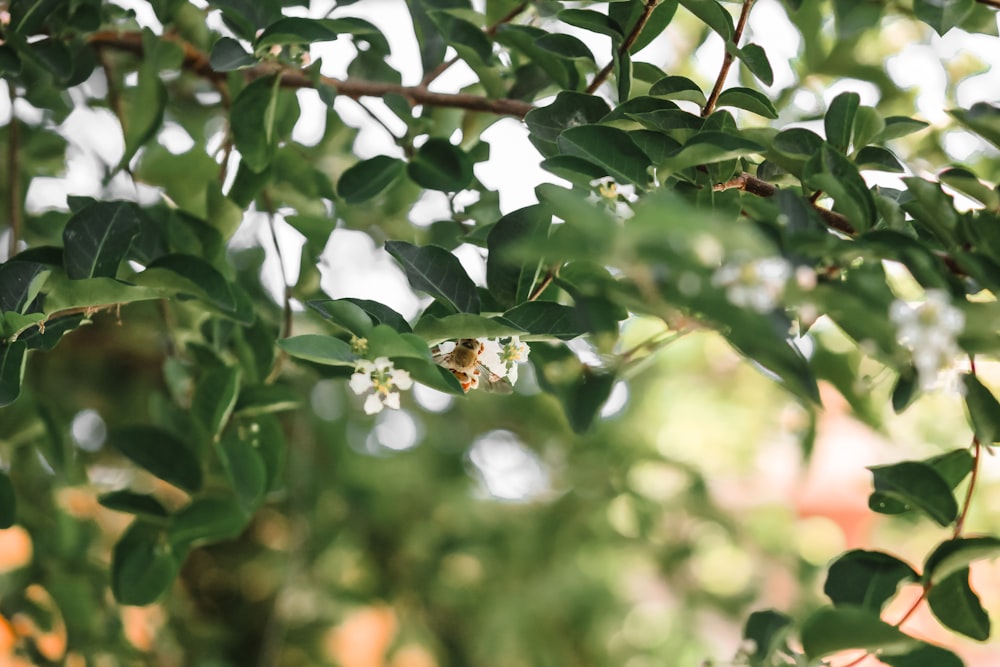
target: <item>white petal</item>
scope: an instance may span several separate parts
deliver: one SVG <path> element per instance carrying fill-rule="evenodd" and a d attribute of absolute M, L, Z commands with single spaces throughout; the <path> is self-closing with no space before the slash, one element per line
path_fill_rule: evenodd
<path fill-rule="evenodd" d="M 370 374 L 366 372 L 357 372 L 352 374 L 349 383 L 350 388 L 355 394 L 360 395 L 372 388 L 373 384 Z"/>
<path fill-rule="evenodd" d="M 518 366 L 519 365 L 515 364 L 508 370 L 506 378 L 510 381 L 511 385 L 516 385 L 518 377 Z"/>
<path fill-rule="evenodd" d="M 364 410 L 366 414 L 372 415 L 381 412 L 383 408 L 383 404 L 378 394 L 373 393 L 368 395 L 364 403 Z"/>
<path fill-rule="evenodd" d="M 391 373 L 392 382 L 399 390 L 409 390 L 412 386 L 413 382 L 408 371 L 402 370 L 393 370 Z"/>
<path fill-rule="evenodd" d="M 388 357 L 382 356 L 376 358 L 373 363 L 375 368 L 381 370 L 386 370 L 392 367 L 392 363 Z"/>
<path fill-rule="evenodd" d="M 384 397 L 383 401 L 386 406 L 393 409 L 400 409 L 400 394 L 397 392 L 392 392 Z"/>

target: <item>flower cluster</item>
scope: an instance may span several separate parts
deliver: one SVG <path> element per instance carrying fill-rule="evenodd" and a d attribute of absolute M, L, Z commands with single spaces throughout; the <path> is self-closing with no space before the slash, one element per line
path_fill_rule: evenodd
<path fill-rule="evenodd" d="M 507 379 L 512 385 L 516 384 L 518 377 L 518 365 L 526 362 L 530 351 L 529 346 L 521 341 L 519 337 L 514 336 L 502 343 L 498 340 L 484 340 L 485 349 L 480 356 L 480 363 L 496 376 Z"/>
<path fill-rule="evenodd" d="M 898 342 L 911 351 L 914 365 L 917 370 L 921 387 L 925 390 L 933 389 L 937 384 L 939 373 L 950 366 L 955 357 L 960 354 L 956 338 L 963 331 L 965 320 L 963 312 L 951 304 L 948 294 L 941 290 L 927 290 L 925 302 L 914 306 L 900 300 L 893 301 L 889 310 L 890 320 L 896 325 Z"/>
<path fill-rule="evenodd" d="M 715 271 L 712 280 L 713 285 L 725 288 L 727 300 L 737 307 L 749 308 L 760 313 L 771 312 L 780 302 L 785 290 L 786 284 L 792 273 L 792 268 L 789 262 L 781 257 L 767 257 L 743 263 L 725 264 Z"/>
<path fill-rule="evenodd" d="M 409 389 L 412 385 L 412 379 L 407 371 L 395 369 L 393 363 L 386 357 L 378 357 L 374 361 L 364 360 L 358 361 L 355 370 L 350 379 L 349 385 L 353 392 L 358 395 L 368 394 L 363 406 L 365 413 L 369 415 L 379 413 L 386 406 L 398 410 L 400 406 L 400 392 Z"/>

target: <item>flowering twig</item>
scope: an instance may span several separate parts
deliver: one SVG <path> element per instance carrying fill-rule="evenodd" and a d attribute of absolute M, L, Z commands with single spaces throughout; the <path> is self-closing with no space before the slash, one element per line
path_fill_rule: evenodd
<path fill-rule="evenodd" d="M 636 41 L 645 26 L 658 2 L 658 0 L 646 0 L 642 13 L 638 18 L 633 28 L 618 50 L 619 56 L 625 55 Z M 609 76 L 614 66 L 615 58 L 605 65 L 597 74 L 585 90 L 589 94 L 597 90 Z"/>
<path fill-rule="evenodd" d="M 702 112 L 703 117 L 709 116 L 714 110 L 715 106 L 722 91 L 724 83 L 735 57 L 729 48 L 726 48 L 721 68 L 713 88 Z M 744 0 L 740 15 L 732 37 L 732 43 L 734 47 L 738 45 L 746 25 L 753 0 Z"/>
<path fill-rule="evenodd" d="M 14 103 L 16 99 L 16 92 L 13 84 L 8 81 L 8 87 L 10 103 L 10 116 L 7 146 L 8 205 L 7 209 L 8 223 L 10 231 L 9 240 L 8 259 L 14 256 L 17 252 L 22 220 L 21 203 L 20 154 L 20 124 L 14 110 Z"/>

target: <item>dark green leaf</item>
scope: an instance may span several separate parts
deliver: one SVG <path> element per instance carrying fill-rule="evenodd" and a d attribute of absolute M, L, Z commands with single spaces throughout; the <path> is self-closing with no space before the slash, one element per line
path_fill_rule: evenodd
<path fill-rule="evenodd" d="M 543 36 L 535 42 L 538 47 L 564 58 L 575 59 L 582 59 L 594 62 L 594 57 L 588 46 L 577 38 L 570 35 L 558 33 L 551 33 Z"/>
<path fill-rule="evenodd" d="M 287 352 L 290 356 L 325 365 L 354 367 L 358 359 L 347 342 L 334 337 L 314 334 L 306 334 L 278 340 L 278 346 Z"/>
<path fill-rule="evenodd" d="M 409 333 L 411 329 L 409 324 L 399 313 L 385 305 L 378 302 L 362 299 L 348 298 L 344 300 L 355 304 L 362 308 L 372 319 L 375 324 L 385 324 L 399 333 Z"/>
<path fill-rule="evenodd" d="M 263 77 L 255 80 L 242 89 L 233 101 L 230 117 L 234 142 L 248 168 L 258 173 L 263 172 L 270 164 L 278 144 L 291 130 L 298 115 L 298 106 L 295 96 L 288 91 L 282 91 L 277 77 Z"/>
<path fill-rule="evenodd" d="M 157 477 L 187 491 L 197 491 L 202 486 L 202 468 L 197 456 L 188 445 L 166 430 L 153 426 L 131 426 L 112 431 L 108 438 L 109 444 L 135 463 Z"/>
<path fill-rule="evenodd" d="M 658 80 L 650 87 L 649 95 L 674 99 L 679 99 L 693 102 L 699 105 L 704 105 L 706 101 L 704 93 L 696 83 L 687 77 L 671 75 Z"/>
<path fill-rule="evenodd" d="M 914 0 L 913 9 L 914 14 L 917 18 L 931 26 L 939 35 L 943 35 L 952 28 L 963 22 L 975 8 L 975 0 Z"/>
<path fill-rule="evenodd" d="M 924 583 L 936 584 L 954 573 L 964 569 L 977 560 L 990 559 L 1000 556 L 1000 539 L 991 535 L 981 537 L 957 538 L 944 541 L 929 555 L 925 564 L 923 575 Z"/>
<path fill-rule="evenodd" d="M 335 40 L 338 36 L 338 32 L 333 29 L 330 22 L 322 19 L 310 19 L 302 17 L 285 17 L 268 26 L 260 35 L 255 42 L 255 49 L 259 52 L 273 45 L 302 44 Z"/>
<path fill-rule="evenodd" d="M 437 138 L 430 138 L 419 148 L 407 166 L 407 173 L 414 182 L 425 188 L 449 192 L 454 192 L 467 188 L 473 177 L 473 163 L 467 154 L 460 148 L 451 144 L 447 139 Z"/>
<path fill-rule="evenodd" d="M 792 622 L 791 618 L 784 614 L 773 610 L 751 612 L 745 624 L 743 634 L 744 639 L 752 641 L 755 646 L 751 658 L 757 664 L 764 661 L 772 652 L 785 643 L 785 637 Z"/>
<path fill-rule="evenodd" d="M 122 605 L 146 605 L 155 602 L 173 583 L 179 568 L 179 562 L 166 542 L 162 529 L 158 526 L 137 518 L 121 537 L 113 549 L 111 568 L 111 587 L 116 600 Z"/>
<path fill-rule="evenodd" d="M 547 234 L 552 217 L 540 205 L 533 205 L 510 212 L 498 220 L 487 237 L 488 253 L 486 267 L 487 284 L 492 295 L 503 305 L 512 306 L 526 301 L 541 272 L 542 261 L 532 252 Z"/>
<path fill-rule="evenodd" d="M 337 300 L 311 301 L 306 304 L 320 313 L 323 317 L 356 336 L 364 338 L 374 325 L 372 319 L 361 306 L 346 299 Z"/>
<path fill-rule="evenodd" d="M 134 204 L 127 202 L 95 202 L 71 216 L 63 232 L 64 251 L 63 256 L 67 275 L 72 279 L 102 277 L 115 278 L 119 264 L 128 251 L 134 237 L 139 233 L 140 223 Z"/>
<path fill-rule="evenodd" d="M 833 5 L 837 34 L 840 39 L 845 40 L 854 37 L 861 32 L 879 25 L 883 10 L 883 6 L 878 3 L 873 3 L 868 0 L 834 0 Z"/>
<path fill-rule="evenodd" d="M 368 357 L 375 357 L 384 356 L 392 359 L 403 358 L 413 358 L 431 361 L 431 354 L 429 348 L 424 339 L 414 334 L 406 333 L 399 333 L 386 325 L 376 325 L 368 336 Z"/>
<path fill-rule="evenodd" d="M 428 315 L 424 315 L 419 319 L 414 327 L 415 334 L 431 342 L 439 342 L 444 340 L 466 338 L 497 338 L 524 334 L 525 330 L 504 320 L 489 318 L 478 315 L 460 313 L 439 318 Z"/>
<path fill-rule="evenodd" d="M 475 285 L 455 256 L 442 248 L 435 246 L 418 247 L 402 241 L 389 241 L 385 243 L 386 250 L 401 264 L 409 282 L 414 289 L 426 292 L 455 312 L 479 313 L 480 301 Z"/>
<path fill-rule="evenodd" d="M 226 313 L 237 315 L 237 303 L 230 285 L 222 275 L 210 264 L 201 258 L 189 255 L 174 254 L 161 257 L 149 265 L 145 271 L 135 277 L 136 284 L 176 291 L 176 292 L 196 296 Z"/>
<path fill-rule="evenodd" d="M 210 436 L 215 437 L 227 423 L 236 403 L 239 390 L 241 373 L 239 367 L 223 366 L 206 370 L 199 379 L 192 400 L 192 410 L 201 425 Z"/>
<path fill-rule="evenodd" d="M 603 168 L 610 176 L 623 183 L 631 183 L 644 188 L 650 179 L 647 170 L 650 165 L 648 156 L 632 141 L 627 132 L 616 128 L 602 125 L 583 125 L 565 130 L 558 138 L 558 146 L 562 152 L 579 157 Z"/>
<path fill-rule="evenodd" d="M 16 522 L 16 501 L 15 490 L 8 474 L 4 471 L 0 469 L 0 530 L 4 530 L 10 528 Z"/>
<path fill-rule="evenodd" d="M 301 394 L 289 387 L 272 384 L 261 384 L 241 387 L 233 413 L 244 417 L 257 416 L 263 414 L 293 410 L 300 407 L 302 400 Z"/>
<path fill-rule="evenodd" d="M 880 654 L 878 659 L 891 667 L 964 667 L 963 661 L 952 652 L 943 648 L 929 644 L 921 644 L 915 649 L 903 654 Z"/>
<path fill-rule="evenodd" d="M 750 43 L 737 50 L 737 56 L 756 78 L 766 85 L 770 87 L 773 83 L 773 71 L 763 48 L 754 43 Z"/>
<path fill-rule="evenodd" d="M 843 213 L 855 228 L 861 231 L 869 229 L 874 225 L 877 214 L 873 196 L 855 166 L 845 157 L 828 145 L 824 143 L 819 152 L 806 162 L 802 179 L 808 186 L 818 190 L 822 190 L 834 198 L 837 210 Z"/>
<path fill-rule="evenodd" d="M 628 50 L 633 54 L 638 53 L 664 32 L 666 28 L 674 17 L 678 4 L 677 0 L 659 0 L 652 12 L 649 16 L 639 35 Z M 630 24 L 622 32 L 630 32 L 634 26 Z"/>
<path fill-rule="evenodd" d="M 234 499 L 219 497 L 203 497 L 194 500 L 175 514 L 168 530 L 169 542 L 175 550 L 181 551 L 193 546 L 235 538 L 239 536 L 247 524 L 248 516 Z"/>
<path fill-rule="evenodd" d="M 22 340 L 7 344 L 0 344 L 0 408 L 13 403 L 19 395 L 25 367 L 27 345 Z"/>
<path fill-rule="evenodd" d="M 720 94 L 717 100 L 717 107 L 734 107 L 746 110 L 766 118 L 775 119 L 779 116 L 773 104 L 763 93 L 753 89 L 742 87 L 728 88 Z"/>
<path fill-rule="evenodd" d="M 846 153 L 852 136 L 855 118 L 860 102 L 860 96 L 853 92 L 845 92 L 836 96 L 830 105 L 824 118 L 824 124 L 827 141 L 839 152 Z"/>
<path fill-rule="evenodd" d="M 504 313 L 502 319 L 527 332 L 532 335 L 545 336 L 550 336 L 564 340 L 568 340 L 586 333 L 586 326 L 581 320 L 579 312 L 575 308 L 547 301 L 532 301 L 523 303 Z"/>
<path fill-rule="evenodd" d="M 611 111 L 606 101 L 597 96 L 562 90 L 551 104 L 534 109 L 525 116 L 525 122 L 533 138 L 544 142 L 555 143 L 558 137 L 565 129 L 581 125 L 596 123 Z"/>
<path fill-rule="evenodd" d="M 908 507 L 919 509 L 942 526 L 948 526 L 958 515 L 958 505 L 948 484 L 934 468 L 922 462 L 914 461 L 905 461 L 901 463 L 868 467 L 873 473 L 875 492 L 869 502 L 869 506 L 875 511 L 879 511 L 877 498 L 882 495 L 903 503 Z"/>
<path fill-rule="evenodd" d="M 168 513 L 165 507 L 152 495 L 138 493 L 127 490 L 118 490 L 98 496 L 97 500 L 103 506 L 116 511 L 151 517 L 167 517 Z"/>
<path fill-rule="evenodd" d="M 802 128 L 792 128 L 778 132 L 773 141 L 774 149 L 787 156 L 803 159 L 807 159 L 817 154 L 823 145 L 823 139 L 812 131 Z"/>
<path fill-rule="evenodd" d="M 445 11 L 430 12 L 431 19 L 437 24 L 446 40 L 471 66 L 488 63 L 492 56 L 492 45 L 481 29 L 474 24 L 467 21 Z"/>
<path fill-rule="evenodd" d="M 217 451 L 224 467 L 240 507 L 248 516 L 256 509 L 262 498 L 267 486 L 267 472 L 263 458 L 251 441 L 240 437 L 236 429 L 231 429 L 217 444 Z"/>
<path fill-rule="evenodd" d="M 386 156 L 378 156 L 357 163 L 343 172 L 337 184 L 337 194 L 349 204 L 357 204 L 368 200 L 374 197 L 394 183 L 406 171 L 406 163 L 399 159 Z"/>
<path fill-rule="evenodd" d="M 606 35 L 612 38 L 613 49 L 624 39 L 624 33 L 621 26 L 607 15 L 592 10 L 582 9 L 564 9 L 558 13 L 558 18 L 565 23 L 581 29 Z"/>
<path fill-rule="evenodd" d="M 885 119 L 885 127 L 877 136 L 876 141 L 883 142 L 923 130 L 929 126 L 927 122 L 900 116 L 890 116 Z"/>
<path fill-rule="evenodd" d="M 669 172 L 676 172 L 689 167 L 714 163 L 745 156 L 751 153 L 760 153 L 765 149 L 755 142 L 741 137 L 726 133 L 711 131 L 704 131 L 696 134 L 679 149 L 670 154 L 661 167 Z"/>
<path fill-rule="evenodd" d="M 531 360 L 536 369 L 539 383 L 545 391 L 554 395 L 560 402 L 572 429 L 579 434 L 589 429 L 600 409 L 607 399 L 615 383 L 615 375 L 582 364 L 572 352 L 563 346 L 556 347 L 543 344 L 532 345 Z"/>
<path fill-rule="evenodd" d="M 0 312 L 11 312 L 22 313 L 35 297 L 48 274 L 46 266 L 40 263 L 28 261 L 20 261 L 16 258 L 0 265 Z"/>
<path fill-rule="evenodd" d="M 860 649 L 890 653 L 902 653 L 910 650 L 918 645 L 918 640 L 904 634 L 899 630 L 881 620 L 877 614 L 868 610 L 847 606 L 835 608 L 824 608 L 815 612 L 803 622 L 800 632 L 803 648 L 809 659 L 816 659 L 848 649 Z"/>
<path fill-rule="evenodd" d="M 880 113 L 874 108 L 867 106 L 859 106 L 856 111 L 854 121 L 852 139 L 855 150 L 858 150 L 868 145 L 874 141 L 884 132 L 886 125 Z"/>
<path fill-rule="evenodd" d="M 867 146 L 858 151 L 854 161 L 858 169 L 863 170 L 872 170 L 901 173 L 905 170 L 892 152 L 880 146 Z"/>
<path fill-rule="evenodd" d="M 941 172 L 938 177 L 940 181 L 970 197 L 977 200 L 989 209 L 1000 209 L 1000 192 L 984 183 L 972 172 L 966 169 L 958 167 L 952 167 Z"/>
<path fill-rule="evenodd" d="M 975 375 L 965 374 L 963 378 L 965 389 L 965 401 L 968 414 L 977 438 L 982 444 L 991 444 L 995 442 L 1000 442 L 1000 404 L 989 389 L 982 384 Z"/>
<path fill-rule="evenodd" d="M 979 641 L 986 641 L 990 636 L 990 620 L 977 595 L 971 588 L 969 581 L 969 569 L 965 568 L 954 572 L 932 586 L 927 595 L 928 604 L 937 619 L 948 628 Z"/>
<path fill-rule="evenodd" d="M 257 59 L 245 50 L 237 40 L 229 37 L 222 37 L 213 45 L 210 56 L 210 64 L 213 70 L 220 72 L 226 72 L 244 68 L 257 64 Z"/>
<path fill-rule="evenodd" d="M 864 608 L 876 614 L 880 613 L 886 602 L 895 595 L 900 583 L 919 581 L 919 575 L 906 563 L 888 554 L 881 552 L 856 549 L 842 554 L 829 566 L 824 591 L 835 606 L 851 605 Z"/>
<path fill-rule="evenodd" d="M 1000 107 L 994 106 L 984 102 L 977 102 L 968 109 L 954 109 L 947 111 L 967 128 L 990 142 L 1000 149 Z"/>
<path fill-rule="evenodd" d="M 700 19 L 727 41 L 732 38 L 734 31 L 732 16 L 715 0 L 680 0 L 680 4 Z"/>

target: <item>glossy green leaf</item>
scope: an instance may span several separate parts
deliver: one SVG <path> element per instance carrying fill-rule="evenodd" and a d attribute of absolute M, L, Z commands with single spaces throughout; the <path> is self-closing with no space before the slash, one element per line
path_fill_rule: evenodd
<path fill-rule="evenodd" d="M 855 157 L 854 162 L 859 170 L 872 170 L 899 173 L 903 172 L 904 168 L 892 152 L 880 146 L 866 146 L 859 151 Z"/>
<path fill-rule="evenodd" d="M 192 410 L 201 425 L 213 438 L 219 434 L 228 421 L 236 404 L 239 391 L 241 375 L 239 367 L 223 366 L 206 370 L 199 379 L 192 400 Z"/>
<path fill-rule="evenodd" d="M 777 649 L 785 644 L 785 639 L 793 620 L 785 614 L 773 610 L 753 611 L 748 617 L 744 626 L 743 635 L 745 639 L 753 642 L 753 652 L 750 660 L 763 661 Z"/>
<path fill-rule="evenodd" d="M 553 144 L 565 129 L 576 126 L 595 123 L 608 114 L 611 110 L 606 101 L 597 96 L 562 90 L 551 104 L 531 110 L 524 119 L 533 139 Z"/>
<path fill-rule="evenodd" d="M 680 0 L 681 5 L 700 19 L 727 41 L 732 38 L 734 31 L 732 16 L 715 0 Z"/>
<path fill-rule="evenodd" d="M 629 49 L 630 53 L 637 53 L 646 47 L 657 37 L 661 35 L 670 23 L 674 16 L 678 6 L 677 0 L 659 0 L 647 20 L 638 36 Z M 634 25 L 623 26 L 623 32 L 631 32 Z"/>
<path fill-rule="evenodd" d="M 98 496 L 97 500 L 102 506 L 116 511 L 154 518 L 163 518 L 168 516 L 168 510 L 152 495 L 139 493 L 127 490 L 118 490 Z"/>
<path fill-rule="evenodd" d="M 650 165 L 649 158 L 630 138 L 626 131 L 603 125 L 583 125 L 565 130 L 558 138 L 557 144 L 562 152 L 579 157 L 599 166 L 618 182 L 629 183 L 645 187 L 649 179 L 647 170 Z"/>
<path fill-rule="evenodd" d="M 137 518 L 129 527 L 114 546 L 111 565 L 111 587 L 116 600 L 122 605 L 145 605 L 153 603 L 170 588 L 178 572 L 180 564 L 166 541 L 162 529 L 158 526 Z"/>
<path fill-rule="evenodd" d="M 872 107 L 861 105 L 856 109 L 851 140 L 856 151 L 874 142 L 884 132 L 886 124 L 879 112 Z"/>
<path fill-rule="evenodd" d="M 122 95 L 122 120 L 125 143 L 125 149 L 120 164 L 126 167 L 139 149 L 154 137 L 161 128 L 168 97 L 166 87 L 160 78 L 159 71 L 154 67 L 145 65 L 139 68 L 137 84 L 133 87 L 126 88 Z"/>
<path fill-rule="evenodd" d="M 529 296 L 542 271 L 542 262 L 532 250 L 546 237 L 552 217 L 541 206 L 533 205 L 510 212 L 498 220 L 487 237 L 486 280 L 491 293 L 502 305 L 511 306 L 524 302 Z"/>
<path fill-rule="evenodd" d="M 860 649 L 890 653 L 903 653 L 918 646 L 918 640 L 903 633 L 898 629 L 882 621 L 876 613 L 856 607 L 847 606 L 835 608 L 823 608 L 815 612 L 804 621 L 800 631 L 801 641 L 806 655 L 811 659 L 816 659 L 848 649 Z"/>
<path fill-rule="evenodd" d="M 891 667 L 964 667 L 963 661 L 951 651 L 934 645 L 921 643 L 916 649 L 902 654 L 879 654 L 879 660 Z"/>
<path fill-rule="evenodd" d="M 468 186 L 473 177 L 473 164 L 468 155 L 460 148 L 451 144 L 447 139 L 437 138 L 430 138 L 419 148 L 407 166 L 407 173 L 411 179 L 421 187 L 448 192 L 456 192 Z"/>
<path fill-rule="evenodd" d="M 824 125 L 827 141 L 835 149 L 841 153 L 846 153 L 853 133 L 855 118 L 860 102 L 860 96 L 852 91 L 838 94 L 830 104 L 824 119 Z"/>
<path fill-rule="evenodd" d="M 356 163 L 343 172 L 337 184 L 337 194 L 349 204 L 355 204 L 369 200 L 383 191 L 399 179 L 406 170 L 406 163 L 399 159 L 386 156 L 378 156 Z"/>
<path fill-rule="evenodd" d="M 11 404 L 19 397 L 25 367 L 27 347 L 26 343 L 22 341 L 17 341 L 12 343 L 0 343 L 0 408 Z"/>
<path fill-rule="evenodd" d="M 579 39 L 568 34 L 552 33 L 543 36 L 535 42 L 538 48 L 542 49 L 563 58 L 587 60 L 591 62 L 595 61 L 593 54 L 588 46 Z"/>
<path fill-rule="evenodd" d="M 277 345 L 293 357 L 325 365 L 355 367 L 358 357 L 351 349 L 351 345 L 344 341 L 334 337 L 314 334 L 305 334 L 279 340 Z"/>
<path fill-rule="evenodd" d="M 977 200 L 987 208 L 992 209 L 1000 209 L 1000 191 L 982 182 L 973 172 L 961 167 L 952 167 L 941 172 L 938 176 L 940 181 L 970 197 Z"/>
<path fill-rule="evenodd" d="M 42 263 L 27 261 L 18 261 L 16 257 L 0 265 L 0 312 L 11 312 L 22 313 L 25 309 L 37 295 L 42 285 L 49 275 L 47 268 Z"/>
<path fill-rule="evenodd" d="M 963 126 L 987 140 L 1000 149 L 1000 107 L 983 102 L 977 102 L 967 109 L 952 109 L 947 112 L 957 119 Z"/>
<path fill-rule="evenodd" d="M 952 28 L 962 23 L 975 8 L 975 0 L 914 0 L 913 7 L 914 16 L 931 26 L 939 35 L 943 35 Z"/>
<path fill-rule="evenodd" d="M 923 582 L 929 582 L 935 585 L 954 573 L 966 568 L 975 561 L 996 558 L 1000 553 L 1000 538 L 992 536 L 957 538 L 944 541 L 929 555 L 926 561 L 923 574 Z"/>
<path fill-rule="evenodd" d="M 279 80 L 274 77 L 265 77 L 254 80 L 242 89 L 233 101 L 230 116 L 234 142 L 247 166 L 255 172 L 263 172 L 270 164 L 279 141 L 290 132 L 298 116 L 298 105 L 295 97 L 290 92 L 281 90 Z"/>
<path fill-rule="evenodd" d="M 175 514 L 168 529 L 168 539 L 174 550 L 181 551 L 193 546 L 231 539 L 239 536 L 247 524 L 248 516 L 234 499 L 226 497 L 202 497 L 194 500 Z"/>
<path fill-rule="evenodd" d="M 661 78 L 650 87 L 649 95 L 674 99 L 680 99 L 696 103 L 700 106 L 705 104 L 706 100 L 705 94 L 697 84 L 687 77 L 672 75 Z"/>
<path fill-rule="evenodd" d="M 765 149 L 755 142 L 738 136 L 721 132 L 704 131 L 696 134 L 679 149 L 669 155 L 661 167 L 670 172 L 675 172 L 690 167 L 719 162 L 745 156 L 752 153 L 760 153 Z"/>
<path fill-rule="evenodd" d="M 373 358 L 384 356 L 392 359 L 403 358 L 414 358 L 430 361 L 431 355 L 427 342 L 419 336 L 409 333 L 399 333 L 386 325 L 378 325 L 373 328 L 368 337 L 368 357 Z"/>
<path fill-rule="evenodd" d="M 579 311 L 575 308 L 547 301 L 532 301 L 523 303 L 503 313 L 502 317 L 503 321 L 508 322 L 528 333 L 537 336 L 550 336 L 564 340 L 568 340 L 583 334 L 587 332 L 586 325 L 582 320 Z"/>
<path fill-rule="evenodd" d="M 736 50 L 736 55 L 752 74 L 765 85 L 770 86 L 773 84 L 774 77 L 772 69 L 764 49 L 760 46 L 754 43 L 748 43 L 741 48 Z"/>
<path fill-rule="evenodd" d="M 930 126 L 927 122 L 907 117 L 899 116 L 890 116 L 885 119 L 885 128 L 878 134 L 876 141 L 882 142 L 901 137 L 917 132 Z"/>
<path fill-rule="evenodd" d="M 139 466 L 161 479 L 187 491 L 197 491 L 202 486 L 202 467 L 197 455 L 191 447 L 166 430 L 153 426 L 131 426 L 113 430 L 109 435 L 108 440 L 109 444 Z"/>
<path fill-rule="evenodd" d="M 259 505 L 267 486 L 267 472 L 263 458 L 250 440 L 240 437 L 239 429 L 232 429 L 216 443 L 216 448 L 239 505 L 243 512 L 250 515 Z"/>
<path fill-rule="evenodd" d="M 927 603 L 937 619 L 948 628 L 979 641 L 986 641 L 990 636 L 990 620 L 977 595 L 971 588 L 969 581 L 969 569 L 965 568 L 952 573 L 932 586 L 927 595 Z"/>
<path fill-rule="evenodd" d="M 236 70 L 255 65 L 258 61 L 253 55 L 247 52 L 237 40 L 223 36 L 216 41 L 212 48 L 209 61 L 212 69 L 218 72 L 224 72 Z"/>
<path fill-rule="evenodd" d="M 233 413 L 245 417 L 249 417 L 298 409 L 301 405 L 303 397 L 292 388 L 280 385 L 270 384 L 262 384 L 241 387 Z"/>
<path fill-rule="evenodd" d="M 4 530 L 11 527 L 16 522 L 16 499 L 14 487 L 9 476 L 4 470 L 0 469 L 0 530 Z"/>
<path fill-rule="evenodd" d="M 335 300 L 311 301 L 306 304 L 319 313 L 326 319 L 330 321 L 356 336 L 363 337 L 371 330 L 374 325 L 372 319 L 361 306 L 346 299 Z"/>
<path fill-rule="evenodd" d="M 842 554 L 829 566 L 823 591 L 837 607 L 846 605 L 864 608 L 876 614 L 880 613 L 887 601 L 894 597 L 900 584 L 919 580 L 919 575 L 906 563 L 886 553 L 856 549 Z"/>
<path fill-rule="evenodd" d="M 624 38 L 624 33 L 621 26 L 607 15 L 593 10 L 583 9 L 564 9 L 558 13 L 558 19 L 572 26 L 612 37 L 612 44 L 619 44 Z"/>
<path fill-rule="evenodd" d="M 866 230 L 874 225 L 877 214 L 873 196 L 855 166 L 845 157 L 825 143 L 816 154 L 806 162 L 803 175 L 803 179 L 808 186 L 825 192 L 834 198 L 837 210 L 843 213 L 857 230 Z"/>
<path fill-rule="evenodd" d="M 802 128 L 792 128 L 778 132 L 773 141 L 774 149 L 785 155 L 801 159 L 807 159 L 817 154 L 823 145 L 823 139 L 812 131 Z"/>
<path fill-rule="evenodd" d="M 767 118 L 774 119 L 778 117 L 777 111 L 770 99 L 762 93 L 754 89 L 742 87 L 734 87 L 724 90 L 717 98 L 717 107 L 733 107 L 743 109 Z"/>
<path fill-rule="evenodd" d="M 95 202 L 71 216 L 63 232 L 63 260 L 67 275 L 72 279 L 81 279 L 99 277 L 115 278 L 119 264 L 125 257 L 133 240 L 139 232 L 140 222 L 135 205 L 130 202 Z"/>
<path fill-rule="evenodd" d="M 226 313 L 237 314 L 237 303 L 231 286 L 218 270 L 201 258 L 189 255 L 171 254 L 159 258 L 133 279 L 137 284 L 194 296 L 199 298 Z"/>
<path fill-rule="evenodd" d="M 560 401 L 570 426 L 576 433 L 583 433 L 590 428 L 608 397 L 615 382 L 615 375 L 582 364 L 573 353 L 563 346 L 552 346 L 544 344 L 537 344 L 532 346 L 530 359 L 535 367 L 540 386 L 547 392 L 552 394 Z"/>
<path fill-rule="evenodd" d="M 868 467 L 873 473 L 875 492 L 903 503 L 904 505 L 920 510 L 942 526 L 948 526 L 958 515 L 958 506 L 950 487 L 937 471 L 927 464 L 916 461 L 905 461 L 899 463 Z M 878 511 L 877 505 L 870 501 L 870 506 L 873 510 Z"/>
<path fill-rule="evenodd" d="M 360 307 L 372 320 L 374 324 L 385 324 L 400 333 L 407 333 L 411 331 L 409 323 L 397 312 L 391 308 L 375 301 L 352 298 L 343 299 Z"/>
<path fill-rule="evenodd" d="M 975 375 L 965 374 L 963 378 L 965 389 L 965 401 L 968 414 L 977 438 L 982 444 L 991 444 L 995 442 L 1000 442 L 1000 404 L 990 390 L 981 383 Z"/>
<path fill-rule="evenodd" d="M 255 48 L 258 52 L 275 45 L 302 44 L 335 40 L 338 36 L 337 31 L 333 30 L 329 21 L 297 17 L 285 17 L 268 26 L 259 36 L 255 43 Z"/>
<path fill-rule="evenodd" d="M 435 246 L 418 247 L 402 241 L 387 241 L 384 247 L 402 266 L 409 282 L 413 288 L 427 293 L 455 312 L 479 313 L 480 308 L 480 299 L 475 285 L 455 256 L 442 248 Z"/>
<path fill-rule="evenodd" d="M 430 12 L 430 17 L 438 26 L 445 39 L 470 65 L 485 64 L 489 62 L 492 56 L 492 46 L 489 40 L 478 26 L 446 11 Z"/>
<path fill-rule="evenodd" d="M 439 318 L 425 315 L 420 318 L 414 327 L 414 333 L 424 339 L 433 343 L 451 339 L 468 338 L 492 338 L 523 335 L 526 330 L 504 320 L 489 318 L 478 315 L 460 313 Z"/>

